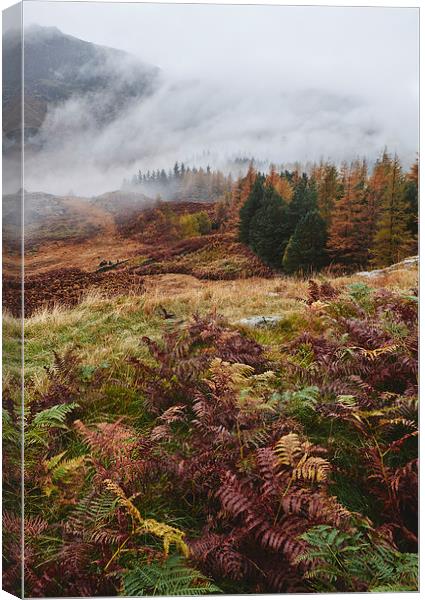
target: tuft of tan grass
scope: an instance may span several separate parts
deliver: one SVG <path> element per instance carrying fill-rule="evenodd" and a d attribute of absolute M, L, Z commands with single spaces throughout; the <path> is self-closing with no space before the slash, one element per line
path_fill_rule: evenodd
<path fill-rule="evenodd" d="M 78 322 L 83 316 L 85 312 L 81 304 L 73 309 L 56 303 L 52 308 L 42 308 L 31 315 L 31 317 L 25 318 L 25 331 L 29 334 L 33 326 L 45 325 L 47 327 L 55 327 L 73 324 L 77 324 Z"/>

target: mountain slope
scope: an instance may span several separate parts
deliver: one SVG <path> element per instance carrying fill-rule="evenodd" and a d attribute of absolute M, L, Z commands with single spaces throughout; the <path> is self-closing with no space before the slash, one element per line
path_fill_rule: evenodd
<path fill-rule="evenodd" d="M 133 100 L 150 94 L 153 90 L 159 74 L 159 68 L 144 63 L 122 51 L 94 44 L 63 33 L 57 28 L 32 25 L 24 31 L 24 57 L 25 135 L 27 139 L 36 134 L 44 121 L 48 109 L 66 101 L 73 97 L 92 97 L 98 101 L 99 109 L 92 117 L 100 123 L 114 118 L 116 114 Z M 19 127 L 20 111 L 16 111 L 16 99 L 20 92 L 20 42 L 16 32 L 10 32 L 3 37 L 3 130 L 9 140 L 16 140 Z"/>

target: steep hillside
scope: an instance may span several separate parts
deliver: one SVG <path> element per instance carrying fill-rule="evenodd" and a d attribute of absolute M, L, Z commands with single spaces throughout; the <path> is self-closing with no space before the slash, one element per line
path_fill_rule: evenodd
<path fill-rule="evenodd" d="M 100 122 L 111 119 L 134 99 L 148 95 L 152 90 L 159 73 L 159 69 L 141 62 L 122 51 L 97 45 L 65 34 L 55 27 L 44 27 L 33 25 L 24 31 L 25 134 L 28 139 L 37 133 L 45 118 L 48 109 L 73 97 L 98 96 L 99 111 L 92 116 Z M 18 131 L 20 114 L 16 109 L 16 97 L 20 87 L 19 79 L 21 54 L 19 50 L 19 39 L 15 32 L 10 32 L 3 38 L 3 130 L 10 141 L 15 139 Z M 106 105 L 101 99 L 107 99 Z"/>

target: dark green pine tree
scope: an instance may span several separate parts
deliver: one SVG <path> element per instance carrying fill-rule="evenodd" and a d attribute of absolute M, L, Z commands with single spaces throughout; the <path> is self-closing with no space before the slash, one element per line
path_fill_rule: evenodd
<path fill-rule="evenodd" d="M 308 273 L 322 268 L 326 263 L 326 223 L 320 215 L 317 209 L 307 213 L 299 222 L 287 245 L 283 256 L 282 265 L 284 271 L 289 274 L 297 272 Z"/>
<path fill-rule="evenodd" d="M 418 177 L 419 173 L 418 160 L 412 165 L 410 172 L 406 176 L 405 196 L 407 203 L 407 227 L 413 240 L 412 248 L 412 252 L 417 252 L 418 226 L 418 213 L 419 209 L 418 200 Z"/>
<path fill-rule="evenodd" d="M 250 229 L 251 221 L 256 212 L 261 206 L 264 194 L 264 176 L 259 174 L 256 178 L 252 189 L 245 203 L 240 209 L 239 236 L 240 241 L 248 245 L 250 242 Z"/>
<path fill-rule="evenodd" d="M 289 205 L 289 223 L 292 233 L 294 232 L 300 220 L 309 212 L 317 209 L 317 188 L 314 179 L 309 179 L 307 175 L 304 172 L 302 176 L 295 185 L 293 197 Z"/>
<path fill-rule="evenodd" d="M 264 262 L 273 267 L 280 268 L 283 254 L 291 233 L 289 228 L 288 219 L 288 206 L 282 198 L 273 187 L 269 186 L 265 188 L 261 206 L 255 213 L 250 222 L 249 237 L 249 244 L 252 249 Z"/>

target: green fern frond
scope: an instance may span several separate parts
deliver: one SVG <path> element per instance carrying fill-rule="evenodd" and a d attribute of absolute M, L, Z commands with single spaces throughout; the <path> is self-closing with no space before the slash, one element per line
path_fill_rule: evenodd
<path fill-rule="evenodd" d="M 62 461 L 53 468 L 51 472 L 52 480 L 55 482 L 68 480 L 72 475 L 74 475 L 79 468 L 82 467 L 85 461 L 85 456 L 78 457 Z"/>
<path fill-rule="evenodd" d="M 113 516 L 114 513 L 119 500 L 109 492 L 105 492 L 96 497 L 89 496 L 81 500 L 76 506 L 74 512 L 74 518 L 85 527 L 87 522 L 91 523 L 95 529 L 104 527 Z"/>
<path fill-rule="evenodd" d="M 403 554 L 391 547 L 369 537 L 366 532 L 359 530 L 352 533 L 347 533 L 326 525 L 318 525 L 309 530 L 299 537 L 309 544 L 307 550 L 297 558 L 297 562 L 315 566 L 308 569 L 305 576 L 316 590 L 333 592 L 340 591 L 356 591 L 358 582 L 364 582 L 370 591 L 390 591 L 398 586 L 404 591 L 418 589 L 418 562 L 416 554 Z M 335 586 L 338 579 L 338 588 Z"/>
<path fill-rule="evenodd" d="M 356 398 L 352 395 L 338 395 L 336 399 L 337 403 L 342 405 L 343 406 L 349 408 L 355 408 L 357 407 L 357 403 Z"/>
<path fill-rule="evenodd" d="M 21 439 L 21 432 L 18 424 L 13 423 L 12 417 L 6 409 L 2 409 L 2 437 L 3 443 L 19 444 Z"/>
<path fill-rule="evenodd" d="M 80 405 L 76 403 L 70 403 L 68 404 L 60 404 L 44 410 L 36 414 L 31 423 L 31 428 L 44 429 L 52 427 L 63 427 L 67 416 L 67 415 Z"/>
<path fill-rule="evenodd" d="M 399 592 L 414 591 L 418 591 L 418 588 L 411 588 L 411 587 L 396 583 L 391 584 L 383 585 L 370 588 L 368 591 L 370 592 L 379 593 L 383 592 L 383 593 L 387 592 L 388 593 Z"/>
<path fill-rule="evenodd" d="M 316 386 L 308 386 L 292 392 L 285 392 L 282 397 L 284 404 L 286 414 L 300 418 L 301 420 L 309 415 L 314 411 L 319 398 L 319 388 Z"/>
<path fill-rule="evenodd" d="M 123 595 L 128 596 L 193 596 L 223 592 L 219 588 L 201 573 L 193 568 L 186 566 L 183 560 L 178 556 L 171 556 L 163 563 L 150 563 L 152 564 L 137 567 L 128 572 L 123 578 Z"/>
<path fill-rule="evenodd" d="M 67 417 L 73 410 L 79 406 L 77 403 L 70 403 L 68 404 L 62 404 L 54 406 L 39 412 L 34 417 L 29 423 L 26 418 L 25 429 L 25 438 L 24 442 L 26 447 L 40 444 L 41 445 L 48 446 L 49 440 L 46 434 L 51 428 L 55 428 L 64 430 L 68 429 L 65 423 Z"/>
<path fill-rule="evenodd" d="M 43 462 L 46 474 L 42 488 L 45 495 L 49 496 L 54 492 L 59 491 L 59 483 L 65 484 L 72 483 L 74 478 L 83 466 L 85 462 L 85 456 L 81 456 L 69 459 L 64 459 L 66 452 L 62 452 Z"/>

